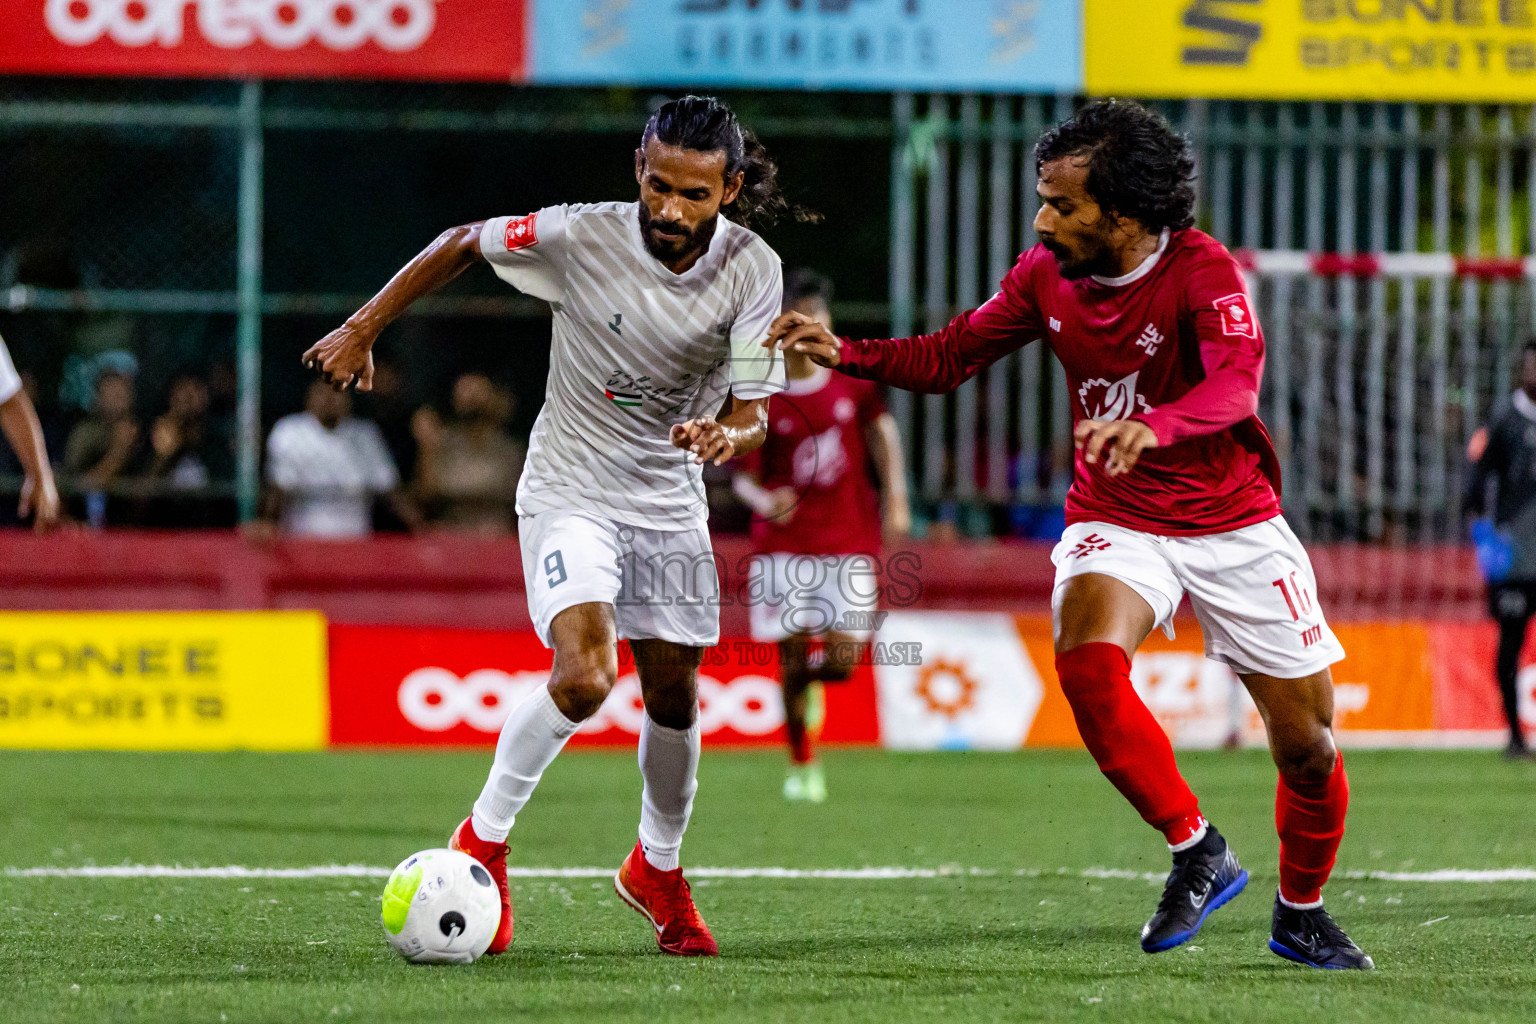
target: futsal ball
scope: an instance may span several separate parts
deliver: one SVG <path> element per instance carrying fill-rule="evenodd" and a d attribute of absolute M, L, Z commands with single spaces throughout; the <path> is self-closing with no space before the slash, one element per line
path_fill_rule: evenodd
<path fill-rule="evenodd" d="M 484 953 L 498 929 L 501 911 L 498 889 L 484 866 L 463 852 L 446 849 L 428 849 L 410 856 L 393 871 L 385 887 L 382 902 L 382 923 L 388 940 L 402 957 L 414 963 L 471 963 Z"/>

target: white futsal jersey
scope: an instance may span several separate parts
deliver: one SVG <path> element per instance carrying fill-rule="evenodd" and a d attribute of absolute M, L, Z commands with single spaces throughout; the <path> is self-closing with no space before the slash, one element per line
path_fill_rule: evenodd
<path fill-rule="evenodd" d="M 707 252 L 683 275 L 670 272 L 643 246 L 637 202 L 548 207 L 526 217 L 493 219 L 485 223 L 480 240 L 481 252 L 502 279 L 523 292 L 551 303 L 555 319 L 545 403 L 536 420 L 517 496 L 517 513 L 525 516 L 558 509 L 591 512 L 634 527 L 675 531 L 700 527 L 708 519 L 701 470 L 689 453 L 670 443 L 670 426 L 720 412 L 727 392 L 748 400 L 768 397 L 786 387 L 782 357 L 760 346 L 781 307 L 782 271 L 779 258 L 759 236 L 721 216 Z"/>

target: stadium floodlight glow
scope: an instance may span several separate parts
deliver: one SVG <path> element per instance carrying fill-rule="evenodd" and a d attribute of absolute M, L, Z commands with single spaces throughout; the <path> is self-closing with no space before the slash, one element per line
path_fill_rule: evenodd
<path fill-rule="evenodd" d="M 352 51 L 371 41 L 392 52 L 414 51 L 428 40 L 436 26 L 438 0 L 46 0 L 45 21 L 52 36 L 69 46 L 87 46 L 106 38 L 127 47 L 160 46 L 170 48 L 183 44 L 186 9 L 195 9 L 197 27 L 207 42 L 222 49 L 241 49 L 259 41 L 278 50 L 294 50 L 316 41 L 334 51 Z"/>

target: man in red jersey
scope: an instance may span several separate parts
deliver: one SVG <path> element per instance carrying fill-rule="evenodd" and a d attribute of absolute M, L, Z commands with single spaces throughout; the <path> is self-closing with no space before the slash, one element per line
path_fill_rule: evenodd
<path fill-rule="evenodd" d="M 784 353 L 788 387 L 771 402 L 767 437 L 762 447 L 746 456 L 733 482 L 735 491 L 754 511 L 751 534 L 756 552 L 749 587 L 753 641 L 778 644 L 791 764 L 782 790 L 787 800 L 819 803 L 826 799 L 825 775 L 813 752 L 811 730 L 820 714 L 820 682 L 846 682 L 875 629 L 878 558 L 883 532 L 896 537 L 908 532 L 910 519 L 898 430 L 872 383 L 834 374 L 799 352 Z M 783 306 L 831 329 L 829 281 L 804 269 L 786 277 Z M 879 478 L 884 508 L 867 468 L 871 461 Z M 811 643 L 819 637 L 823 646 L 813 652 Z"/>
<path fill-rule="evenodd" d="M 1166 735 L 1131 687 L 1130 658 L 1156 625 L 1170 631 L 1174 611 L 1187 593 L 1204 632 L 1207 656 L 1230 664 L 1252 694 L 1265 720 L 1279 775 L 1280 876 L 1269 949 L 1314 968 L 1367 969 L 1375 966 L 1323 909 L 1321 893 L 1343 835 L 1349 785 L 1331 733 L 1333 701 L 1330 667 L 1344 654 L 1318 607 L 1309 559 L 1280 515 L 1278 463 L 1256 412 L 1264 343 L 1238 266 L 1222 245 L 1193 227 L 1193 163 L 1186 143 L 1161 117 L 1135 104 L 1109 101 L 1090 105 L 1040 138 L 1035 151 L 1042 205 L 1034 223 L 1041 244 L 1024 253 L 992 299 L 931 336 L 873 341 L 842 340 L 794 313 L 777 320 L 766 344 L 806 353 L 822 365 L 917 392 L 946 392 L 1027 342 L 1043 337 L 1066 368 L 1073 406 L 1077 455 L 1064 536 L 1052 555 L 1057 568 L 1053 610 L 1057 672 L 1083 738 L 1102 771 L 1169 844 L 1174 863 L 1156 912 L 1142 930 L 1142 949 L 1157 953 L 1193 939 L 1209 913 L 1240 893 L 1248 878 L 1225 840 L 1205 819 L 1179 771 Z"/>

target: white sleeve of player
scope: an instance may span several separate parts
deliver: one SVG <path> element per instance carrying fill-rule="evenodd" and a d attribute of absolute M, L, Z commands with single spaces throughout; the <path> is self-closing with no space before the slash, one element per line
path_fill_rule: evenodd
<path fill-rule="evenodd" d="M 765 398 L 785 390 L 787 384 L 782 354 L 765 348 L 762 343 L 767 338 L 770 327 L 781 311 L 783 291 L 782 266 L 775 257 L 770 261 L 765 261 L 745 308 L 734 322 L 731 330 L 730 377 L 732 395 L 748 400 Z"/>
<path fill-rule="evenodd" d="M 6 402 L 21 390 L 21 381 L 12 361 L 4 340 L 0 337 L 0 403 Z"/>
<path fill-rule="evenodd" d="M 563 293 L 563 270 L 561 257 L 565 246 L 568 212 L 567 206 L 546 207 L 524 217 L 499 217 L 485 221 L 480 238 L 480 251 L 499 277 L 523 293 L 550 302 L 561 301 Z"/>

